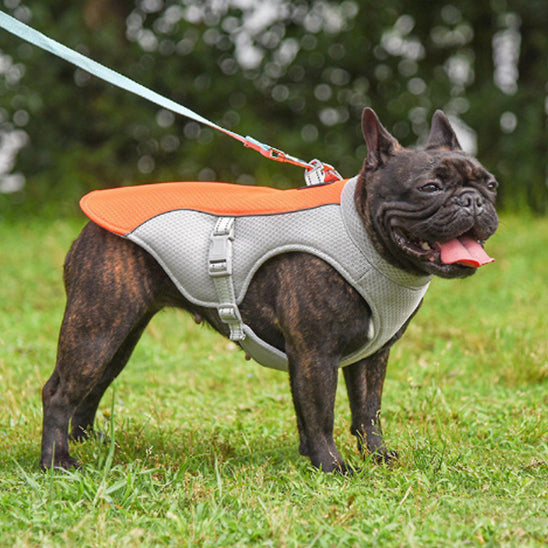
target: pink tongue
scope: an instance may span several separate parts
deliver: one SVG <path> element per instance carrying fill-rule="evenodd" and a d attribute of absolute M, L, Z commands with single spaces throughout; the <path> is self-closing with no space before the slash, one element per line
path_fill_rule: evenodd
<path fill-rule="evenodd" d="M 438 243 L 441 251 L 441 259 L 444 264 L 452 264 L 457 263 L 471 267 L 479 267 L 494 261 L 485 251 L 480 243 L 469 237 L 463 237 L 442 243 Z"/>

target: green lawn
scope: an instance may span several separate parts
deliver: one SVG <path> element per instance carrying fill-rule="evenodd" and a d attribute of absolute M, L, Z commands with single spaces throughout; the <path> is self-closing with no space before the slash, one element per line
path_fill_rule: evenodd
<path fill-rule="evenodd" d="M 548 221 L 503 217 L 500 230 L 487 249 L 498 260 L 465 281 L 435 280 L 422 309 L 402 341 L 394 348 L 384 392 L 383 418 L 386 441 L 400 453 L 400 463 L 391 470 L 366 461 L 359 473 L 349 478 L 318 474 L 298 452 L 298 437 L 286 375 L 246 361 L 233 345 L 176 311 L 164 312 L 153 320 L 125 371 L 106 394 L 98 415 L 109 441 L 91 440 L 72 449 L 85 464 L 84 471 L 72 473 L 40 473 L 38 467 L 41 420 L 40 389 L 54 367 L 57 335 L 64 305 L 61 271 L 64 254 L 84 221 L 31 221 L 0 224 L 0 546 L 127 546 L 152 545 L 197 546 L 544 546 L 548 541 Z M 336 440 L 343 455 L 356 466 L 361 462 L 349 429 L 349 411 L 342 381 L 337 399 Z"/>

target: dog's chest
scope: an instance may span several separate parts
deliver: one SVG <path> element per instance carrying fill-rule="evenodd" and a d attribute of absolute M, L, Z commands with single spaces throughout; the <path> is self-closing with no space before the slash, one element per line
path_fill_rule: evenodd
<path fill-rule="evenodd" d="M 242 188 L 235 188 L 235 195 L 223 197 L 222 193 L 213 195 L 227 185 L 203 184 L 199 191 L 208 195 L 199 204 L 197 200 L 170 200 L 166 185 L 148 185 L 143 192 L 132 187 L 131 210 L 124 202 L 124 189 L 89 194 L 81 203 L 87 215 L 98 224 L 135 242 L 155 257 L 184 296 L 193 304 L 217 309 L 221 318 L 230 326 L 231 335 L 258 363 L 280 369 L 287 369 L 286 354 L 261 340 L 239 318 L 238 306 L 243 300 L 253 276 L 261 265 L 270 258 L 283 253 L 298 251 L 318 256 L 336 269 L 365 299 L 372 311 L 371 331 L 360 351 L 343 358 L 340 365 L 347 365 L 373 353 L 391 339 L 418 306 L 428 286 L 430 278 L 410 275 L 387 264 L 375 251 L 369 240 L 354 206 L 353 196 L 356 180 L 327 185 L 323 188 L 286 191 L 263 189 L 246 194 Z M 186 183 L 179 183 L 177 191 L 184 191 Z M 151 206 L 151 195 L 158 205 Z"/>

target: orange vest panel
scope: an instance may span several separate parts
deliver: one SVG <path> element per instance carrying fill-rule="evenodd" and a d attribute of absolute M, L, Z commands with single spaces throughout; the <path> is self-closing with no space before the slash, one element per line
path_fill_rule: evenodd
<path fill-rule="evenodd" d="M 194 210 L 224 216 L 268 215 L 309 209 L 329 204 L 340 203 L 341 192 L 347 179 L 329 184 L 284 190 L 267 187 L 242 185 L 227 183 L 181 182 L 148 184 L 92 191 L 81 199 L 80 206 L 84 213 L 94 222 L 112 232 L 122 235 L 127 234 L 151 218 L 166 212 L 182 209 Z"/>

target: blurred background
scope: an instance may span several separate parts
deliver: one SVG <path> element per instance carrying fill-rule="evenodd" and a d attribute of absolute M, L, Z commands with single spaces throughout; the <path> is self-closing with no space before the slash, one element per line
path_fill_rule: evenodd
<path fill-rule="evenodd" d="M 323 0 L 84 0 L 78 2 L 3 0 L 0 8 L 38 30 L 236 132 L 253 137 L 308 161 L 317 157 L 335 166 L 344 177 L 358 173 L 366 153 L 360 129 L 361 111 L 367 105 L 375 109 L 385 126 L 406 146 L 420 146 L 426 140 L 433 111 L 441 107 L 449 116 L 465 149 L 476 155 L 501 181 L 500 206 L 504 209 L 546 214 L 548 202 L 548 0 L 465 0 L 460 2 Z M 219 133 L 116 88 L 0 30 L 0 219 L 35 214 L 67 215 L 77 211 L 78 198 L 90 189 L 139 183 L 178 180 L 221 180 L 241 183 L 293 187 L 303 185 L 303 169 L 269 161 Z"/>

